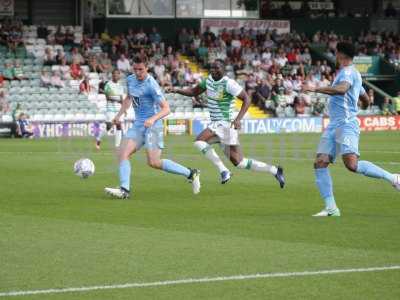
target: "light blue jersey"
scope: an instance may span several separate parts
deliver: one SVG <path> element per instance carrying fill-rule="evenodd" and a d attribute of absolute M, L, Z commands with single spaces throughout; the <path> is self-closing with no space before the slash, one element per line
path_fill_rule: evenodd
<path fill-rule="evenodd" d="M 362 86 L 362 81 L 360 73 L 356 70 L 354 66 L 350 65 L 341 69 L 337 75 L 332 85 L 332 87 L 342 82 L 346 82 L 350 84 L 349 90 L 343 95 L 334 95 L 329 97 L 329 113 L 330 121 L 328 126 L 322 135 L 318 148 L 317 153 L 330 155 L 332 161 L 334 161 L 337 154 L 343 155 L 346 154 L 354 154 L 359 155 L 359 151 L 358 148 L 360 131 L 358 121 L 356 117 L 358 112 L 358 102 L 359 96 L 365 93 L 365 91 Z"/>
<path fill-rule="evenodd" d="M 128 94 L 132 100 L 136 118 L 134 122 L 136 127 L 142 126 L 146 120 L 159 112 L 159 103 L 165 99 L 165 98 L 158 83 L 156 81 L 151 75 L 147 75 L 146 79 L 142 80 L 138 80 L 135 75 L 131 75 L 127 77 L 127 84 Z M 153 126 L 157 127 L 162 125 L 162 121 L 158 120 Z"/>
<path fill-rule="evenodd" d="M 151 117 L 159 112 L 160 108 L 159 105 L 165 98 L 158 83 L 156 81 L 151 75 L 147 75 L 146 79 L 142 80 L 138 80 L 134 74 L 127 77 L 127 84 L 128 94 L 131 98 L 133 107 L 134 107 L 136 119 L 132 127 L 127 132 L 124 137 L 126 139 L 133 139 L 136 143 L 136 149 L 139 150 L 143 145 L 147 149 L 163 149 L 164 146 L 163 141 L 163 125 L 162 120 L 156 121 L 151 128 L 147 128 L 144 126 L 144 122 Z"/>
<path fill-rule="evenodd" d="M 341 68 L 332 85 L 334 86 L 342 82 L 346 82 L 350 84 L 350 89 L 343 95 L 336 95 L 330 96 L 329 101 L 329 111 L 330 123 L 335 126 L 339 126 L 345 123 L 356 120 L 358 109 L 358 105 L 357 105 L 360 94 L 366 93 L 362 87 L 362 81 L 360 73 L 357 71 L 353 65 Z"/>

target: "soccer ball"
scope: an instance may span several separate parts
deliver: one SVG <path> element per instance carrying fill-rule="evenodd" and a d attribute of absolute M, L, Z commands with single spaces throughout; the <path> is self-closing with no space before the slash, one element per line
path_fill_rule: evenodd
<path fill-rule="evenodd" d="M 74 163 L 74 173 L 78 176 L 82 178 L 86 178 L 93 175 L 95 171 L 95 166 L 93 162 L 89 159 L 87 158 L 83 158 L 81 159 L 80 159 Z"/>

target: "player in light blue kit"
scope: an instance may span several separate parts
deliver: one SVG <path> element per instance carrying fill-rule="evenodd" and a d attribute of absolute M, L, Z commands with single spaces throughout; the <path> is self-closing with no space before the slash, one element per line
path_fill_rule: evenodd
<path fill-rule="evenodd" d="M 168 159 L 161 159 L 161 154 L 163 147 L 163 125 L 161 119 L 168 115 L 170 111 L 168 103 L 165 99 L 160 87 L 154 78 L 148 74 L 147 59 L 136 57 L 133 66 L 134 75 L 127 76 L 128 97 L 123 102 L 120 110 L 112 122 L 118 124 L 121 117 L 130 106 L 132 104 L 135 110 L 136 119 L 131 127 L 124 136 L 120 151 L 120 163 L 119 168 L 120 188 L 105 188 L 105 192 L 117 198 L 124 199 L 130 197 L 130 187 L 131 165 L 129 160 L 131 155 L 137 151 L 143 146 L 146 148 L 147 160 L 149 166 L 166 172 L 183 176 L 191 182 L 193 187 L 193 193 L 196 194 L 200 192 L 200 172 L 196 169 L 190 169 Z"/>
<path fill-rule="evenodd" d="M 360 131 L 358 122 L 356 118 L 358 110 L 358 100 L 360 99 L 364 107 L 368 106 L 369 100 L 368 96 L 362 86 L 362 80 L 360 74 L 353 65 L 353 58 L 355 54 L 355 49 L 353 45 L 348 43 L 338 43 L 336 59 L 340 66 L 340 70 L 331 86 L 318 88 L 305 84 L 302 89 L 306 92 L 316 92 L 330 95 L 329 104 L 329 111 L 330 123 L 322 135 L 318 148 L 314 166 L 317 186 L 325 203 L 325 208 L 314 216 L 318 217 L 335 216 L 340 216 L 340 211 L 336 204 L 333 192 L 332 181 L 328 167 L 329 164 L 334 162 L 336 155 L 340 154 L 347 169 L 351 171 L 370 177 L 386 180 L 398 190 L 400 190 L 400 175 L 390 173 L 368 161 L 358 161 L 359 155 L 358 147 Z"/>

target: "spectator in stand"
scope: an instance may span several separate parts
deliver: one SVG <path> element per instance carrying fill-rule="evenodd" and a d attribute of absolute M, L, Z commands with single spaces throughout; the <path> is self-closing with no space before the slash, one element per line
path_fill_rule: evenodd
<path fill-rule="evenodd" d="M 172 86 L 172 77 L 170 73 L 165 70 L 163 76 L 162 86 L 165 87 Z"/>
<path fill-rule="evenodd" d="M 241 49 L 242 45 L 240 38 L 237 34 L 235 34 L 232 39 L 231 41 L 231 45 L 232 49 Z"/>
<path fill-rule="evenodd" d="M 11 110 L 10 106 L 5 97 L 4 91 L 0 91 L 0 114 L 5 114 L 10 112 Z"/>
<path fill-rule="evenodd" d="M 16 60 L 14 66 L 13 70 L 14 78 L 14 79 L 18 80 L 22 80 L 26 79 L 25 75 L 24 74 L 23 69 L 21 65 L 19 60 Z"/>
<path fill-rule="evenodd" d="M 185 85 L 191 85 L 197 82 L 196 81 L 194 74 L 193 74 L 191 69 L 188 66 L 185 71 L 184 79 L 185 81 Z"/>
<path fill-rule="evenodd" d="M 297 93 L 295 92 L 290 88 L 285 88 L 283 96 L 279 99 L 283 104 L 285 106 L 291 106 L 294 104 L 294 100 L 298 97 Z"/>
<path fill-rule="evenodd" d="M 207 26 L 206 29 L 203 34 L 203 40 L 206 41 L 213 41 L 211 42 L 215 41 L 216 37 L 214 33 L 211 31 L 209 26 Z"/>
<path fill-rule="evenodd" d="M 60 45 L 64 45 L 65 41 L 65 35 L 62 31 L 62 27 L 60 24 L 57 28 L 57 29 L 54 35 L 54 39 L 55 43 Z"/>
<path fill-rule="evenodd" d="M 280 68 L 281 66 L 281 68 L 285 66 L 288 61 L 288 60 L 286 56 L 284 51 L 283 50 L 279 50 L 278 55 L 275 59 L 275 61 Z"/>
<path fill-rule="evenodd" d="M 370 101 L 369 104 L 368 108 L 371 108 L 374 104 L 375 106 L 375 94 L 373 89 L 371 87 L 368 91 L 368 96 Z"/>
<path fill-rule="evenodd" d="M 112 40 L 108 32 L 108 30 L 106 27 L 105 29 L 100 35 L 100 39 L 102 42 L 102 44 L 106 46 L 111 44 L 112 42 Z"/>
<path fill-rule="evenodd" d="M 93 49 L 92 41 L 87 34 L 83 34 L 82 37 L 81 42 L 80 40 L 81 49 L 85 51 L 85 50 L 89 50 L 94 52 L 98 52 L 97 49 Z"/>
<path fill-rule="evenodd" d="M 97 57 L 93 55 L 91 56 L 90 56 L 88 64 L 89 68 L 89 71 L 92 72 L 99 73 L 103 73 L 104 71 L 104 70 L 100 64 L 99 65 L 96 58 Z"/>
<path fill-rule="evenodd" d="M 56 65 L 61 65 L 62 58 L 63 59 L 67 60 L 66 59 L 66 57 L 64 51 L 61 49 L 57 49 L 57 53 L 55 57 L 55 61 Z"/>
<path fill-rule="evenodd" d="M 47 40 L 47 38 L 49 34 L 49 32 L 47 28 L 44 23 L 43 21 L 37 28 L 37 36 L 39 39 L 43 39 Z"/>
<path fill-rule="evenodd" d="M 17 121 L 17 126 L 18 130 L 17 130 L 22 138 L 32 138 L 34 134 L 33 131 L 33 129 L 29 121 L 29 117 L 27 114 L 23 113 L 21 113 L 18 118 Z"/>
<path fill-rule="evenodd" d="M 65 88 L 65 84 L 61 77 L 60 72 L 58 71 L 54 71 L 52 76 L 50 80 L 51 84 L 51 86 L 61 89 L 61 88 Z"/>
<path fill-rule="evenodd" d="M 84 64 L 85 62 L 85 60 L 82 55 L 79 51 L 77 47 L 73 47 L 71 51 L 69 62 L 74 62 L 80 65 Z"/>
<path fill-rule="evenodd" d="M 386 97 L 384 97 L 384 100 L 382 106 L 382 114 L 386 116 L 389 115 L 397 115 L 396 109 L 395 106 L 390 98 Z"/>
<path fill-rule="evenodd" d="M 46 87 L 52 86 L 51 85 L 51 78 L 48 72 L 44 70 L 42 70 L 41 76 L 40 78 L 41 82 L 41 86 Z"/>
<path fill-rule="evenodd" d="M 106 52 L 104 52 L 100 54 L 99 63 L 101 67 L 102 68 L 104 73 L 111 73 L 112 69 L 113 69 L 111 61 L 108 57 L 108 53 Z"/>
<path fill-rule="evenodd" d="M 258 84 L 255 77 L 253 73 L 251 73 L 247 75 L 247 79 L 245 82 L 245 88 L 246 92 L 249 96 L 252 101 L 254 100 L 253 97 L 254 94 L 258 85 Z"/>
<path fill-rule="evenodd" d="M 45 54 L 43 60 L 43 65 L 48 66 L 52 66 L 56 64 L 56 62 L 55 57 L 51 48 L 47 47 L 45 49 Z"/>
<path fill-rule="evenodd" d="M 200 63 L 202 63 L 207 64 L 208 60 L 208 49 L 203 41 L 202 41 L 199 48 L 197 50 L 197 58 Z"/>
<path fill-rule="evenodd" d="M 161 59 L 157 59 L 155 65 L 153 69 L 157 79 L 161 82 L 160 83 L 163 81 L 164 73 L 166 70 L 165 66 L 162 62 Z"/>
<path fill-rule="evenodd" d="M 70 66 L 70 72 L 72 79 L 77 80 L 81 79 L 83 75 L 82 69 L 81 68 L 79 62 L 74 60 L 72 64 Z"/>
<path fill-rule="evenodd" d="M 324 112 L 325 106 L 321 101 L 322 100 L 318 97 L 315 102 L 312 109 L 312 114 L 315 116 L 324 116 Z"/>
<path fill-rule="evenodd" d="M 6 63 L 5 65 L 5 69 L 3 71 L 3 75 L 4 79 L 9 81 L 14 80 L 14 74 L 13 67 L 11 63 Z"/>
<path fill-rule="evenodd" d="M 118 51 L 116 46 L 114 44 L 111 48 L 109 55 L 108 53 L 109 58 L 111 61 L 112 65 L 116 65 L 118 60 L 120 57 L 120 55 Z"/>
<path fill-rule="evenodd" d="M 300 62 L 304 63 L 302 64 L 307 64 L 311 62 L 312 60 L 309 50 L 309 49 L 310 48 L 306 47 L 301 55 Z"/>
<path fill-rule="evenodd" d="M 301 117 L 307 116 L 306 113 L 306 104 L 304 100 L 300 97 L 297 97 L 297 95 L 294 99 L 293 105 L 296 116 Z"/>
<path fill-rule="evenodd" d="M 74 39 L 75 41 L 75 38 L 74 33 L 70 30 L 72 29 L 68 28 L 65 33 L 65 38 L 64 45 L 71 46 L 72 48 L 75 44 Z"/>
<path fill-rule="evenodd" d="M 129 73 L 131 70 L 131 66 L 129 61 L 125 56 L 124 54 L 120 54 L 120 57 L 117 62 L 117 69 L 124 73 Z"/>
<path fill-rule="evenodd" d="M 162 38 L 160 34 L 158 32 L 156 27 L 152 27 L 152 31 L 149 35 L 149 39 L 152 44 L 156 45 L 156 46 L 161 44 L 162 40 Z"/>
<path fill-rule="evenodd" d="M 61 74 L 61 76 L 63 80 L 67 80 L 71 79 L 70 66 L 67 65 L 67 62 L 65 57 L 61 59 L 61 62 L 59 67 Z"/>
<path fill-rule="evenodd" d="M 192 41 L 186 28 L 184 27 L 183 27 L 178 35 L 178 42 L 181 47 L 181 51 L 184 53 L 186 53 L 186 51 Z"/>
<path fill-rule="evenodd" d="M 260 84 L 256 87 L 255 92 L 253 95 L 253 103 L 257 106 L 262 109 L 268 108 L 267 106 L 267 102 L 270 98 L 271 94 L 271 85 L 270 85 L 268 80 L 266 79 L 262 79 Z M 268 107 L 271 108 L 273 107 Z"/>
<path fill-rule="evenodd" d="M 140 43 L 144 41 L 145 41 L 145 40 L 147 37 L 146 33 L 145 33 L 143 28 L 140 28 L 138 32 L 135 36 L 136 41 Z"/>
<path fill-rule="evenodd" d="M 194 38 L 193 41 L 193 45 L 196 50 L 200 45 L 201 43 L 201 36 L 197 33 L 196 33 Z"/>
<path fill-rule="evenodd" d="M 79 90 L 81 94 L 89 95 L 94 89 L 95 88 L 91 86 L 89 76 L 85 76 L 84 81 L 83 79 L 79 86 Z"/>

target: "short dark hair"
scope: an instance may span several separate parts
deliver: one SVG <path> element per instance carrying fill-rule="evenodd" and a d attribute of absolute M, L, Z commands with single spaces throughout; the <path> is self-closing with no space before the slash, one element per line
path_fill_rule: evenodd
<path fill-rule="evenodd" d="M 138 64 L 142 63 L 147 66 L 148 62 L 148 60 L 146 56 L 140 56 L 138 55 L 134 57 L 133 62 L 133 63 Z"/>
<path fill-rule="evenodd" d="M 352 59 L 354 58 L 355 54 L 355 48 L 353 44 L 346 42 L 341 42 L 337 44 L 337 51 L 347 56 Z"/>

